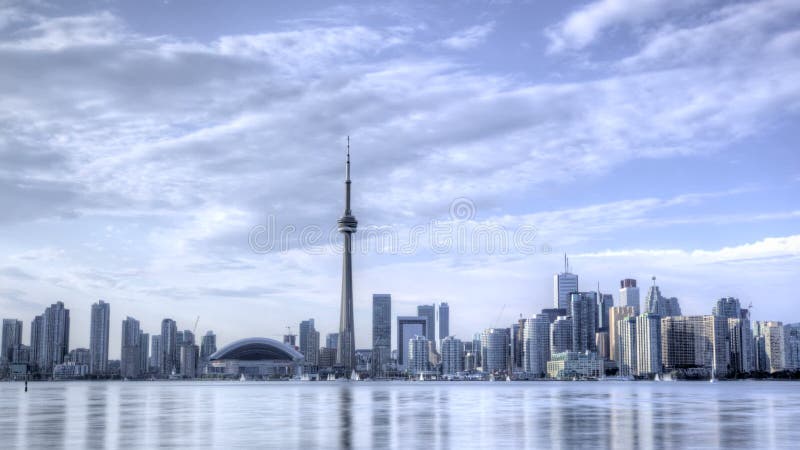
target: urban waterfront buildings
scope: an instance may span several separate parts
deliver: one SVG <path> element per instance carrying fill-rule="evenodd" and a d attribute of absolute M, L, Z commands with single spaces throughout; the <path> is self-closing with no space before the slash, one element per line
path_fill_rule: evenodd
<path fill-rule="evenodd" d="M 435 305 L 418 305 L 417 308 L 417 316 L 427 318 L 428 322 L 428 327 L 426 331 L 425 337 L 431 342 L 435 342 L 436 338 L 435 328 L 435 322 L 436 312 Z"/>
<path fill-rule="evenodd" d="M 32 345 L 36 345 L 36 365 L 39 372 L 45 374 L 51 374 L 55 365 L 62 363 L 69 350 L 70 324 L 70 311 L 64 307 L 64 303 L 59 301 L 53 304 L 45 310 L 38 321 L 35 319 L 31 337 L 35 337 L 35 342 L 32 338 Z"/>
<path fill-rule="evenodd" d="M 301 322 L 299 328 L 299 337 L 300 351 L 304 356 L 304 362 L 306 366 L 306 371 L 315 371 L 315 368 L 318 364 L 319 342 L 320 334 L 316 329 L 314 323 L 314 319 L 310 319 Z"/>
<path fill-rule="evenodd" d="M 177 341 L 177 326 L 174 320 L 170 319 L 163 319 L 161 324 L 159 369 L 161 376 L 170 376 L 177 368 L 177 361 L 179 357 L 179 351 Z"/>
<path fill-rule="evenodd" d="M 22 321 L 14 319 L 3 319 L 2 324 L 2 346 L 0 349 L 0 360 L 9 363 L 13 361 L 13 357 L 14 349 L 22 343 L 22 338 L 23 326 Z"/>
<path fill-rule="evenodd" d="M 640 292 L 635 279 L 624 279 L 620 281 L 620 292 L 619 290 L 620 297 L 619 306 L 625 306 L 632 307 L 634 311 L 634 314 L 639 314 L 640 310 Z"/>
<path fill-rule="evenodd" d="M 429 361 L 429 341 L 425 336 L 417 335 L 408 340 L 408 355 L 407 369 L 410 374 L 415 375 L 426 372 L 428 371 Z"/>
<path fill-rule="evenodd" d="M 391 294 L 373 294 L 372 311 L 372 366 L 373 376 L 382 376 L 391 359 Z"/>
<path fill-rule="evenodd" d="M 442 372 L 443 375 L 454 375 L 464 370 L 464 346 L 462 341 L 452 336 L 449 336 L 442 339 L 441 346 Z"/>
<path fill-rule="evenodd" d="M 131 379 L 139 377 L 142 373 L 141 366 L 141 339 L 140 341 L 141 331 L 139 321 L 131 317 L 127 317 L 122 323 L 121 349 L 120 372 L 122 377 Z"/>
<path fill-rule="evenodd" d="M 346 161 L 345 188 L 345 203 L 344 214 L 338 221 L 338 231 L 343 234 L 343 254 L 342 287 L 340 313 L 340 321 L 337 348 L 337 364 L 347 376 L 355 369 L 355 338 L 353 312 L 352 256 L 352 235 L 357 229 L 357 220 L 351 213 L 350 192 L 351 188 L 350 167 L 349 136 Z"/>
<path fill-rule="evenodd" d="M 90 331 L 90 359 L 89 370 L 91 375 L 103 375 L 107 373 L 108 369 L 109 340 L 110 324 L 110 305 L 102 300 L 100 300 L 91 306 Z"/>
<path fill-rule="evenodd" d="M 150 369 L 156 373 L 160 373 L 161 355 L 162 351 L 161 342 L 161 335 L 153 335 L 151 339 L 150 364 Z"/>
<path fill-rule="evenodd" d="M 537 314 L 524 321 L 523 341 L 524 355 L 523 359 L 524 363 L 523 371 L 534 377 L 544 377 L 547 372 L 547 363 L 550 359 L 550 322 L 548 317 L 543 314 Z"/>
<path fill-rule="evenodd" d="M 554 274 L 554 308 L 558 308 L 570 311 L 570 294 L 579 290 L 578 281 L 578 275 L 569 272 L 569 266 L 567 258 L 565 254 L 565 262 L 564 273 Z"/>
<path fill-rule="evenodd" d="M 636 349 L 637 353 L 636 360 L 637 366 L 636 375 L 650 377 L 662 373 L 661 338 L 661 317 L 655 314 L 646 313 L 636 317 Z"/>
<path fill-rule="evenodd" d="M 450 334 L 449 319 L 449 306 L 447 302 L 443 302 L 439 304 L 438 313 L 438 337 L 440 341 L 451 335 Z"/>
<path fill-rule="evenodd" d="M 484 331 L 481 336 L 481 358 L 483 371 L 487 373 L 506 372 L 509 368 L 510 331 L 506 328 L 489 328 Z"/>
<path fill-rule="evenodd" d="M 636 334 L 637 316 L 629 316 L 618 321 L 617 329 L 618 331 L 618 360 L 619 374 L 628 377 L 637 375 L 638 365 L 637 360 L 638 356 Z"/>
<path fill-rule="evenodd" d="M 200 353 L 200 360 L 204 363 L 208 362 L 210 355 L 217 351 L 216 335 L 213 331 L 209 330 L 202 338 L 201 342 Z"/>
<path fill-rule="evenodd" d="M 627 317 L 636 316 L 636 311 L 635 306 L 631 305 L 629 306 L 624 306 L 612 307 L 609 311 L 609 323 L 610 327 L 609 332 L 609 356 L 610 360 L 619 362 L 619 321 Z"/>
<path fill-rule="evenodd" d="M 571 317 L 573 326 L 572 337 L 573 342 L 572 346 L 572 350 L 576 352 L 596 351 L 596 342 L 595 335 L 597 328 L 598 311 L 597 310 L 597 297 L 595 292 L 572 292 L 570 296 Z"/>
<path fill-rule="evenodd" d="M 677 298 L 673 297 L 667 298 L 662 295 L 659 288 L 655 283 L 656 278 L 652 276 L 653 284 L 649 289 L 645 302 L 645 312 L 656 314 L 662 317 L 673 316 L 681 316 L 681 311 L 680 306 Z"/>
<path fill-rule="evenodd" d="M 572 335 L 573 331 L 573 326 L 572 319 L 568 316 L 560 316 L 551 324 L 550 331 L 550 354 L 561 353 L 567 351 L 571 351 L 573 347 L 573 339 Z"/>
<path fill-rule="evenodd" d="M 592 378 L 598 378 L 603 376 L 604 372 L 604 362 L 591 352 L 577 353 L 579 352 L 563 352 L 552 355 L 550 360 L 547 364 L 547 373 L 550 378 L 559 379 Z"/>
<path fill-rule="evenodd" d="M 397 369 L 406 371 L 409 351 L 408 342 L 415 336 L 427 336 L 429 322 L 427 317 L 413 316 L 397 316 Z"/>

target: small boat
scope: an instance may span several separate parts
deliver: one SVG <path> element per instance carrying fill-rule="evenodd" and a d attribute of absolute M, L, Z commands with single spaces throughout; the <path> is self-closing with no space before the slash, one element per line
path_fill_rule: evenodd
<path fill-rule="evenodd" d="M 425 381 L 424 374 L 420 373 L 419 376 L 419 381 Z"/>
<path fill-rule="evenodd" d="M 654 378 L 654 381 L 663 381 L 660 376 L 660 374 L 656 374 Z"/>
<path fill-rule="evenodd" d="M 360 381 L 360 377 L 359 376 L 355 370 L 353 370 L 351 374 L 350 379 L 353 381 Z"/>
<path fill-rule="evenodd" d="M 505 382 L 506 380 L 506 382 L 510 382 L 512 381 L 510 377 L 510 376 L 507 375 L 506 378 Z"/>
<path fill-rule="evenodd" d="M 301 382 L 302 381 L 309 381 L 311 380 L 309 375 L 305 373 L 300 377 Z"/>
<path fill-rule="evenodd" d="M 246 378 L 244 373 L 243 372 L 240 376 L 239 381 L 243 381 L 242 382 L 246 381 Z"/>
<path fill-rule="evenodd" d="M 335 381 L 336 379 L 335 375 L 333 373 L 329 373 L 327 377 L 327 381 Z"/>

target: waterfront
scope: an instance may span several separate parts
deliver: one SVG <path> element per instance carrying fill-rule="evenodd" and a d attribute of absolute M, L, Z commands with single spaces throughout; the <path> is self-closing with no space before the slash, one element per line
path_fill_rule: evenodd
<path fill-rule="evenodd" d="M 3 448 L 149 448 L 157 446 L 181 447 L 340 448 L 564 448 L 793 448 L 800 439 L 797 417 L 800 410 L 800 382 L 763 381 L 708 382 L 470 382 L 458 383 L 431 382 L 195 382 L 31 382 L 28 394 L 20 382 L 0 384 L 0 401 L 5 410 L 0 419 L 0 442 Z"/>

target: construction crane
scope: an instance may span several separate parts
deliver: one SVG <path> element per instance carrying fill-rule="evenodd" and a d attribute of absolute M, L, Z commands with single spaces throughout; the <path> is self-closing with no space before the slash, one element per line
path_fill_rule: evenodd
<path fill-rule="evenodd" d="M 196 318 L 193 329 L 193 333 L 196 337 L 196 331 L 200 316 L 198 315 Z"/>

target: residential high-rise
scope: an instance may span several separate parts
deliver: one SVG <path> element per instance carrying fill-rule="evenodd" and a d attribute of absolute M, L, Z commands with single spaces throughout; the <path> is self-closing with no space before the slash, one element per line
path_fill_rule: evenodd
<path fill-rule="evenodd" d="M 372 336 L 373 351 L 372 354 L 372 376 L 382 376 L 387 365 L 391 360 L 391 294 L 373 294 Z"/>
<path fill-rule="evenodd" d="M 177 367 L 177 361 L 179 357 L 177 342 L 177 327 L 175 321 L 171 319 L 163 319 L 161 325 L 160 354 L 161 354 L 159 363 L 160 373 L 163 376 L 170 376 Z"/>
<path fill-rule="evenodd" d="M 415 375 L 428 370 L 429 358 L 429 341 L 425 336 L 417 335 L 407 341 L 408 352 L 407 356 L 408 360 L 408 371 L 410 374 Z"/>
<path fill-rule="evenodd" d="M 570 273 L 568 260 L 566 254 L 564 255 L 565 261 L 564 273 L 554 274 L 554 308 L 561 308 L 570 311 L 570 294 L 579 291 L 578 282 L 578 275 Z"/>
<path fill-rule="evenodd" d="M 619 306 L 629 306 L 634 308 L 634 315 L 638 315 L 640 310 L 640 292 L 635 279 L 624 279 L 620 281 L 620 299 Z"/>
<path fill-rule="evenodd" d="M 636 357 L 637 369 L 636 374 L 640 376 L 653 376 L 662 373 L 661 352 L 661 317 L 656 314 L 645 313 L 636 317 L 636 343 L 637 359 Z"/>
<path fill-rule="evenodd" d="M 521 318 L 516 322 L 511 325 L 511 351 L 510 349 L 512 371 L 521 372 L 524 368 L 524 332 L 525 322 L 527 319 Z"/>
<path fill-rule="evenodd" d="M 149 370 L 149 357 L 150 335 L 144 332 L 140 333 L 139 346 L 139 371 L 140 375 L 146 374 Z"/>
<path fill-rule="evenodd" d="M 449 328 L 449 306 L 447 302 L 443 302 L 439 304 L 438 314 L 439 312 L 438 323 L 438 330 L 439 340 L 443 340 L 445 338 L 450 335 Z"/>
<path fill-rule="evenodd" d="M 483 371 L 489 373 L 506 372 L 509 367 L 510 333 L 508 328 L 490 328 L 485 330 L 481 336 L 481 350 L 482 354 L 481 358 Z"/>
<path fill-rule="evenodd" d="M 443 339 L 441 343 L 442 375 L 453 375 L 464 370 L 464 358 L 463 349 L 464 347 L 462 341 L 451 336 L 448 336 Z"/>
<path fill-rule="evenodd" d="M 550 324 L 548 316 L 541 314 L 536 314 L 530 318 L 525 320 L 523 330 L 524 365 L 523 370 L 528 374 L 535 377 L 544 377 L 547 372 L 547 363 L 550 357 Z"/>
<path fill-rule="evenodd" d="M 400 371 L 407 369 L 407 364 L 409 351 L 408 346 L 409 341 L 415 336 L 427 336 L 427 332 L 429 323 L 427 317 L 413 316 L 397 316 L 397 367 Z"/>
<path fill-rule="evenodd" d="M 44 331 L 43 327 L 44 317 L 43 315 L 37 315 L 31 323 L 31 332 L 29 356 L 29 363 L 35 366 L 38 372 L 38 366 L 40 359 L 40 354 L 42 347 L 42 343 L 44 335 Z"/>
<path fill-rule="evenodd" d="M 41 338 L 39 344 L 37 365 L 40 373 L 51 374 L 55 365 L 62 363 L 69 350 L 70 320 L 69 310 L 65 308 L 63 302 L 60 301 L 47 308 L 42 316 L 41 333 Z"/>
<path fill-rule="evenodd" d="M 618 338 L 618 355 L 619 359 L 618 364 L 619 370 L 619 374 L 623 376 L 633 376 L 638 375 L 638 368 L 637 359 L 638 355 L 637 348 L 637 331 L 636 333 L 637 320 L 636 316 L 629 316 L 622 319 L 618 322 L 617 329 L 619 333 Z"/>
<path fill-rule="evenodd" d="M 730 360 L 728 325 L 726 318 L 709 315 L 707 316 L 673 316 L 663 317 L 661 321 L 662 347 L 662 364 L 665 371 L 677 369 L 696 368 L 702 368 L 708 370 L 709 374 L 718 377 L 724 377 L 728 375 Z"/>
<path fill-rule="evenodd" d="M 784 345 L 784 364 L 785 370 L 791 370 L 795 371 L 800 370 L 800 323 L 786 324 L 783 331 L 785 344 Z"/>
<path fill-rule="evenodd" d="M 336 350 L 338 343 L 338 333 L 330 333 L 326 335 L 326 347 L 329 348 Z"/>
<path fill-rule="evenodd" d="M 90 335 L 90 359 L 89 370 L 92 375 L 103 375 L 107 373 L 108 369 L 109 340 L 110 324 L 110 305 L 102 300 L 100 300 L 91 306 Z"/>
<path fill-rule="evenodd" d="M 765 340 L 765 348 L 767 360 L 767 366 L 770 373 L 778 372 L 785 369 L 785 342 L 783 332 L 784 330 L 782 322 L 770 321 L 761 322 L 760 327 Z"/>
<path fill-rule="evenodd" d="M 753 369 L 752 363 L 753 359 L 754 343 L 750 327 L 749 320 L 741 318 L 727 318 L 728 328 L 731 369 L 732 372 L 742 374 L 751 372 Z"/>
<path fill-rule="evenodd" d="M 121 348 L 120 375 L 124 378 L 136 378 L 140 376 L 140 360 L 141 362 L 140 347 L 141 343 L 140 339 L 141 331 L 139 321 L 131 317 L 127 317 L 122 323 Z"/>
<path fill-rule="evenodd" d="M 0 361 L 12 362 L 14 349 L 17 346 L 21 345 L 22 334 L 23 330 L 22 322 L 15 319 L 3 319 L 2 324 L 2 346 L 0 349 Z"/>
<path fill-rule="evenodd" d="M 610 308 L 614 307 L 613 296 L 610 294 L 601 294 L 598 289 L 597 295 L 598 301 L 598 329 L 604 331 L 608 331 L 610 327 L 609 322 L 609 314 Z"/>
<path fill-rule="evenodd" d="M 659 288 L 655 283 L 656 277 L 652 277 L 653 284 L 649 289 L 645 301 L 645 307 L 644 311 L 664 317 L 681 315 L 681 310 L 679 304 L 678 299 L 674 297 L 667 298 L 662 295 Z"/>
<path fill-rule="evenodd" d="M 200 358 L 203 363 L 206 363 L 211 355 L 217 351 L 216 336 L 213 331 L 209 330 L 202 338 L 201 343 L 200 354 Z"/>
<path fill-rule="evenodd" d="M 718 300 L 712 310 L 712 315 L 721 317 L 739 319 L 741 316 L 741 305 L 738 299 L 731 297 L 725 297 Z"/>
<path fill-rule="evenodd" d="M 573 341 L 572 337 L 573 327 L 572 318 L 568 316 L 560 316 L 550 325 L 550 353 L 553 354 L 560 353 L 568 351 L 572 351 Z"/>
<path fill-rule="evenodd" d="M 609 359 L 610 346 L 609 337 L 609 331 L 598 331 L 595 335 L 595 339 L 596 343 L 597 353 L 599 357 L 605 360 Z"/>
<path fill-rule="evenodd" d="M 319 333 L 315 328 L 314 319 L 309 319 L 300 323 L 299 330 L 300 351 L 304 356 L 306 366 L 315 367 L 319 364 Z"/>
<path fill-rule="evenodd" d="M 290 334 L 283 335 L 283 343 L 288 345 L 293 348 L 297 348 L 297 335 L 289 333 Z M 337 338 L 338 340 L 338 334 L 336 334 Z"/>
<path fill-rule="evenodd" d="M 596 293 L 592 292 L 574 292 L 571 295 L 570 307 L 571 305 L 571 316 L 573 324 L 573 351 L 581 353 L 587 351 L 596 352 L 596 347 L 595 334 L 597 330 L 597 302 Z"/>
<path fill-rule="evenodd" d="M 355 338 L 353 314 L 352 254 L 352 235 L 357 229 L 357 220 L 351 213 L 350 194 L 351 186 L 350 169 L 349 136 L 348 138 L 345 184 L 345 203 L 344 214 L 338 221 L 338 231 L 343 234 L 343 258 L 342 285 L 339 332 L 337 348 L 337 363 L 347 376 L 356 369 L 355 350 Z"/>
<path fill-rule="evenodd" d="M 161 335 L 153 335 L 151 339 L 151 343 L 150 366 L 151 370 L 156 373 L 160 373 L 161 353 L 162 353 L 161 340 Z"/>
<path fill-rule="evenodd" d="M 426 332 L 426 338 L 430 341 L 435 342 L 436 338 L 435 327 L 435 305 L 419 305 L 417 308 L 417 316 L 422 317 L 426 317 L 428 320 L 428 328 Z"/>
<path fill-rule="evenodd" d="M 472 346 L 472 353 L 474 357 L 474 367 L 476 368 L 482 366 L 481 353 L 482 353 L 481 346 L 482 333 L 476 333 L 473 335 Z"/>
<path fill-rule="evenodd" d="M 199 347 L 193 343 L 186 342 L 180 346 L 180 375 L 184 378 L 195 378 L 197 375 L 197 367 L 199 351 Z"/>
<path fill-rule="evenodd" d="M 609 310 L 609 323 L 610 327 L 609 332 L 609 359 L 619 362 L 618 341 L 619 334 L 618 327 L 618 322 L 624 318 L 636 315 L 636 311 L 634 306 L 619 306 L 613 307 Z"/>
<path fill-rule="evenodd" d="M 547 316 L 551 324 L 555 322 L 557 318 L 562 316 L 566 316 L 570 313 L 567 309 L 553 308 L 546 308 L 542 309 L 541 313 Z"/>

